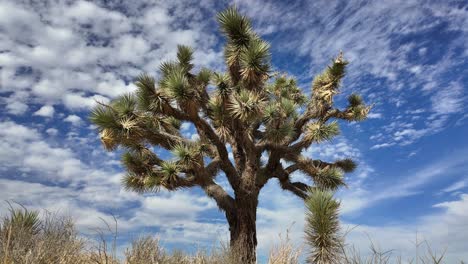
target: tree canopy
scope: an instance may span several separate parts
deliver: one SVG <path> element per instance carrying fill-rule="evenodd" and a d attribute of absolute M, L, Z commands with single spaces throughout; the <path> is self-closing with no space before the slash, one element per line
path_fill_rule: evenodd
<path fill-rule="evenodd" d="M 122 163 L 127 172 L 122 184 L 128 189 L 139 192 L 155 192 L 162 188 L 172 191 L 183 188 L 199 186 L 216 201 L 220 209 L 224 211 L 231 228 L 231 243 L 234 229 L 242 233 L 243 223 L 246 218 L 255 225 L 255 217 L 258 195 L 262 187 L 271 179 L 276 178 L 283 189 L 305 199 L 309 190 L 314 188 L 334 190 L 345 184 L 343 174 L 354 170 L 357 164 L 351 159 L 324 161 L 304 155 L 303 151 L 312 145 L 331 140 L 340 133 L 338 120 L 360 121 L 365 119 L 370 109 L 357 94 L 349 94 L 347 107 L 339 110 L 334 104 L 334 97 L 340 93 L 340 86 L 348 64 L 341 53 L 313 80 L 309 96 L 298 85 L 294 77 L 272 71 L 269 44 L 254 32 L 251 22 L 234 8 L 228 8 L 217 16 L 221 31 L 226 39 L 224 50 L 226 72 L 195 67 L 192 48 L 181 45 L 177 47 L 177 56 L 175 60 L 161 63 L 158 80 L 146 73 L 136 77 L 137 92 L 129 94 L 124 94 L 107 104 L 101 103 L 92 111 L 91 120 L 98 128 L 104 148 L 112 152 L 118 147 L 123 148 Z M 234 196 L 229 195 L 215 180 L 221 172 L 225 174 L 234 191 Z M 187 138 L 181 132 L 181 122 L 187 122 L 193 125 L 199 137 Z M 311 178 L 314 184 L 310 186 L 305 182 L 293 181 L 290 175 L 299 171 Z M 172 152 L 172 158 L 162 158 L 154 149 L 161 148 Z M 262 162 L 262 155 L 267 156 L 267 162 Z M 257 240 L 254 236 L 252 243 L 254 248 Z M 245 217 L 243 210 L 250 211 Z"/>

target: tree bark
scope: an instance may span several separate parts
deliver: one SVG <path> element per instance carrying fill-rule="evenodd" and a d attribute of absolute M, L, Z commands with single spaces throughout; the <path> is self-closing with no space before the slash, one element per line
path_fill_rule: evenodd
<path fill-rule="evenodd" d="M 247 264 L 256 263 L 256 248 L 257 244 L 256 227 L 256 211 L 258 203 L 258 192 L 248 194 L 246 193 L 236 195 L 236 200 L 235 213 L 228 220 L 230 228 L 230 235 L 231 237 L 230 244 L 233 256 L 238 262 Z"/>

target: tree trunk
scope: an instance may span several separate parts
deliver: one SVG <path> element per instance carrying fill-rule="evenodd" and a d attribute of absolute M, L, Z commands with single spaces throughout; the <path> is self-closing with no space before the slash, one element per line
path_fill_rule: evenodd
<path fill-rule="evenodd" d="M 258 203 L 258 194 L 245 194 L 236 195 L 236 204 L 235 211 L 230 220 L 228 219 L 230 227 L 230 234 L 231 238 L 230 243 L 233 256 L 238 262 L 247 264 L 256 263 L 256 248 L 257 244 L 256 229 L 256 211 Z"/>

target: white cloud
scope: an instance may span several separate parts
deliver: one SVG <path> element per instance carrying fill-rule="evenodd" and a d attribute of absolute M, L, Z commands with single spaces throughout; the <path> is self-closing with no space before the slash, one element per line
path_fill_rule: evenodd
<path fill-rule="evenodd" d="M 79 94 L 70 93 L 63 96 L 63 101 L 64 105 L 71 109 L 77 110 L 82 109 L 89 109 L 95 106 L 97 102 L 108 103 L 109 99 L 106 97 L 100 95 L 96 95 L 89 97 L 85 97 Z"/>
<path fill-rule="evenodd" d="M 429 183 L 437 180 L 439 176 L 443 175 L 447 177 L 462 171 L 466 169 L 467 159 L 466 150 L 462 150 L 449 156 L 442 157 L 439 161 L 432 162 L 428 165 L 415 171 L 403 173 L 400 175 L 391 176 L 391 183 L 386 182 L 382 182 L 376 185 L 353 186 L 348 190 L 340 192 L 340 197 L 343 201 L 342 213 L 347 214 L 354 214 L 383 200 L 392 199 L 413 195 L 421 192 L 423 187 Z"/>
<path fill-rule="evenodd" d="M 380 144 L 377 144 L 372 146 L 370 149 L 377 149 L 386 148 L 394 145 L 394 143 L 384 143 Z"/>
<path fill-rule="evenodd" d="M 59 131 L 57 129 L 53 128 L 48 128 L 46 131 L 47 134 L 51 136 L 55 136 L 57 135 Z"/>
<path fill-rule="evenodd" d="M 464 111 L 464 107 L 463 103 L 464 99 L 463 91 L 463 87 L 460 83 L 452 82 L 449 86 L 444 88 L 440 90 L 435 94 L 431 97 L 433 111 L 437 114 L 448 114 L 460 112 Z"/>
<path fill-rule="evenodd" d="M 417 232 L 419 242 L 426 240 L 431 245 L 431 249 L 440 254 L 447 248 L 445 263 L 457 263 L 461 260 L 468 260 L 468 253 L 464 250 L 468 247 L 466 223 L 468 208 L 468 194 L 462 194 L 457 200 L 435 204 L 433 208 L 441 208 L 439 212 L 430 212 L 414 218 L 412 222 L 396 222 L 379 225 L 365 225 L 346 221 L 342 223 L 342 231 L 350 231 L 346 237 L 346 243 L 361 252 L 362 256 L 367 256 L 371 253 L 370 248 L 371 242 L 382 251 L 392 250 L 393 257 L 401 256 L 404 260 L 415 257 L 415 249 L 414 244 Z M 289 194 L 280 190 L 272 181 L 262 193 L 258 213 L 258 230 L 259 250 L 266 253 L 271 245 L 277 241 L 279 233 L 285 233 L 287 229 L 292 242 L 298 247 L 303 247 L 303 252 L 307 252 L 304 239 L 304 208 L 303 203 Z M 342 210 L 346 212 L 347 205 L 343 203 L 349 204 L 348 198 L 342 198 Z M 427 252 L 427 248 L 423 244 L 420 248 L 420 257 Z M 267 200 L 273 200 L 266 207 L 261 202 Z"/>
<path fill-rule="evenodd" d="M 48 105 L 44 105 L 46 106 L 43 106 L 32 115 L 35 115 L 45 117 L 53 117 L 54 113 L 55 110 L 54 110 L 53 106 Z"/>
<path fill-rule="evenodd" d="M 77 126 L 81 124 L 82 120 L 79 116 L 72 114 L 73 115 L 69 115 L 64 119 L 63 120 L 63 121 L 68 122 L 75 126 Z"/>
<path fill-rule="evenodd" d="M 73 182 L 77 183 L 90 178 L 98 180 L 99 179 L 108 181 L 106 173 L 99 171 L 92 170 L 81 161 L 74 153 L 71 149 L 52 146 L 43 140 L 41 135 L 37 130 L 12 122 L 2 122 L 0 125 L 0 161 L 3 165 L 4 169 L 13 169 L 19 172 L 27 175 L 31 172 L 40 173 L 43 180 L 51 180 L 61 182 Z"/>
<path fill-rule="evenodd" d="M 186 191 L 171 192 L 162 191 L 154 195 L 142 195 L 123 190 L 120 183 L 122 173 L 116 172 L 110 167 L 93 159 L 96 167 L 79 159 L 76 153 L 72 149 L 61 147 L 55 147 L 45 141 L 39 131 L 13 122 L 0 122 L 0 162 L 3 171 L 16 171 L 15 179 L 0 179 L 0 188 L 5 191 L 0 193 L 0 200 L 11 200 L 19 202 L 33 209 L 45 209 L 51 211 L 57 211 L 62 214 L 71 215 L 82 232 L 92 233 L 91 229 L 102 225 L 100 217 L 111 223 L 113 222 L 110 212 L 117 214 L 119 233 L 123 235 L 141 231 L 145 228 L 158 227 L 163 241 L 183 243 L 193 247 L 196 240 L 198 245 L 209 247 L 220 238 L 225 238 L 227 228 L 224 218 L 221 222 L 217 219 L 204 216 L 209 210 L 213 216 L 218 210 L 213 200 L 203 194 L 199 195 Z M 0 214 L 6 213 L 7 208 L 0 206 Z M 130 202 L 132 208 L 128 208 Z M 201 234 L 199 230 L 205 230 Z"/>
<path fill-rule="evenodd" d="M 78 126 L 82 121 L 77 112 L 86 111 L 98 101 L 106 102 L 122 93 L 134 91 L 133 78 L 144 71 L 153 74 L 162 60 L 175 58 L 176 44 L 194 45 L 196 67 L 207 66 L 222 69 L 223 52 L 219 45 L 212 19 L 215 9 L 207 2 L 201 2 L 202 9 L 183 2 L 151 3 L 142 8 L 134 3 L 114 11 L 104 4 L 86 1 L 23 4 L 19 1 L 6 0 L 0 3 L 0 23 L 6 29 L 0 33 L 2 92 L 12 93 L 1 101 L 9 114 L 20 115 L 29 111 L 29 105 L 62 106 L 74 112 L 66 117 L 58 113 L 61 120 Z M 460 80 L 444 85 L 438 78 L 458 65 L 449 48 L 444 58 L 433 65 L 424 65 L 407 59 L 412 50 L 423 56 L 431 52 L 429 48 L 410 43 L 394 48 L 389 34 L 402 34 L 429 28 L 440 21 L 447 21 L 454 30 L 466 30 L 466 10 L 431 3 L 420 9 L 418 1 L 406 2 L 371 3 L 358 9 L 354 2 L 343 5 L 315 2 L 299 10 L 297 5 L 248 1 L 238 1 L 239 6 L 251 15 L 261 34 L 279 33 L 278 37 L 271 35 L 273 52 L 298 52 L 311 58 L 314 73 L 323 67 L 341 48 L 351 61 L 349 75 L 345 81 L 344 92 L 356 89 L 380 103 L 388 97 L 392 113 L 385 106 L 369 118 L 390 118 L 392 123 L 375 133 L 373 149 L 411 143 L 420 138 L 445 128 L 451 115 L 462 112 L 465 99 Z M 0 162 L 5 170 L 14 170 L 19 180 L 0 179 L 1 199 L 17 199 L 38 208 L 67 210 L 75 216 L 80 227 L 91 227 L 99 224 L 98 216 L 111 219 L 102 209 L 117 211 L 131 201 L 133 208 L 126 209 L 119 225 L 124 231 L 135 231 L 141 227 L 162 227 L 163 238 L 184 243 L 203 240 L 211 243 L 222 234 L 228 233 L 224 222 L 200 219 L 205 212 L 215 209 L 213 202 L 205 197 L 186 192 L 164 193 L 153 196 L 141 196 L 123 191 L 118 184 L 121 174 L 108 167 L 119 161 L 117 156 L 94 149 L 82 156 L 63 145 L 78 142 L 87 151 L 87 146 L 94 148 L 94 134 L 89 138 L 50 127 L 44 131 L 50 135 L 66 134 L 66 143 L 51 137 L 44 139 L 38 130 L 12 122 L 1 122 L 0 127 Z M 303 209 L 301 201 L 290 194 L 280 190 L 273 180 L 264 191 L 258 213 L 258 231 L 260 251 L 268 250 L 268 244 L 295 222 L 291 230 L 294 241 L 302 241 Z M 429 181 L 461 164 L 457 163 L 435 163 L 444 170 L 436 166 L 416 172 L 410 181 L 398 180 L 402 188 L 377 188 L 383 192 L 376 194 L 363 182 L 374 171 L 364 162 L 353 176 L 350 191 L 343 194 L 343 213 L 351 214 L 382 200 L 409 195 L 416 192 Z M 361 159 L 363 154 L 344 137 L 329 144 L 311 147 L 304 154 L 313 158 L 334 159 L 349 157 Z M 380 227 L 363 226 L 360 230 L 376 232 L 384 242 L 396 242 L 389 247 L 406 246 L 405 242 L 414 226 Z M 437 208 L 445 209 L 447 213 L 431 219 L 436 222 L 447 216 L 460 218 L 465 215 L 456 212 L 462 209 L 467 199 L 464 195 L 462 200 L 437 204 Z M 385 80 L 376 87 L 361 87 L 354 84 L 358 77 L 367 73 Z M 418 26 L 427 13 L 439 17 L 424 27 Z M 106 163 L 99 160 L 85 162 L 85 157 L 89 154 L 111 160 Z M 60 183 L 61 187 L 29 182 L 41 180 Z M 420 99 L 427 107 L 414 109 L 410 103 Z M 445 190 L 458 192 L 463 184 L 456 182 Z M 311 74 L 306 66 L 299 80 L 309 79 Z M 421 97 L 411 97 L 418 88 L 424 93 Z M 406 73 L 412 73 L 409 81 L 399 78 Z M 407 121 L 413 117 L 420 117 L 421 123 Z M 391 86 L 390 92 L 379 90 L 381 86 Z M 446 226 L 427 225 L 442 231 Z M 186 134 L 195 140 L 197 134 Z M 341 21 L 342 14 L 350 14 Z M 20 67 L 26 68 L 19 74 Z M 396 12 L 398 17 L 390 16 Z"/>
<path fill-rule="evenodd" d="M 413 223 L 398 223 L 386 225 L 379 225 L 375 226 L 363 225 L 356 226 L 347 222 L 347 226 L 353 228 L 347 238 L 347 242 L 353 244 L 362 251 L 369 253 L 370 238 L 384 251 L 389 250 L 393 250 L 392 256 L 401 256 L 405 259 L 414 258 L 416 254 L 415 241 L 417 233 L 419 242 L 426 241 L 430 244 L 432 250 L 437 252 L 439 255 L 446 250 L 446 258 L 444 258 L 444 263 L 458 263 L 462 260 L 466 261 L 468 258 L 468 252 L 465 250 L 468 246 L 466 239 L 468 232 L 466 225 L 468 206 L 468 194 L 461 194 L 457 200 L 435 204 L 433 208 L 439 208 L 438 212 L 432 212 L 417 218 Z M 427 251 L 426 243 L 423 243 L 418 252 L 420 256 L 425 255 Z"/>
<path fill-rule="evenodd" d="M 468 186 L 468 184 L 467 180 L 460 180 L 450 185 L 443 189 L 442 188 L 442 192 L 447 193 L 449 193 L 457 191 L 464 188 Z"/>
<path fill-rule="evenodd" d="M 307 157 L 315 159 L 321 159 L 332 162 L 339 159 L 350 158 L 359 158 L 361 155 L 360 150 L 354 147 L 344 136 L 340 136 L 327 143 L 315 144 L 309 147 L 308 149 L 304 150 L 302 154 Z"/>
<path fill-rule="evenodd" d="M 12 102 L 7 104 L 7 107 L 6 107 L 9 113 L 15 115 L 21 115 L 25 113 L 28 109 L 28 107 L 25 103 L 19 102 Z"/>
<path fill-rule="evenodd" d="M 136 87 L 131 83 L 137 75 L 143 72 L 154 73 L 161 61 L 174 58 L 177 44 L 187 44 L 196 48 L 196 57 L 200 59 L 196 66 L 220 65 L 222 58 L 222 51 L 216 49 L 216 39 L 211 36 L 211 28 L 199 8 L 173 3 L 154 3 L 139 9 L 129 4 L 126 14 L 89 1 L 76 1 L 70 4 L 65 2 L 44 5 L 37 3 L 24 4 L 12 1 L 1 2 L 1 22 L 7 30 L 1 33 L 3 52 L 0 56 L 2 67 L 2 90 L 17 93 L 24 92 L 20 100 L 12 100 L 7 104 L 10 114 L 23 114 L 28 110 L 27 101 L 43 104 L 63 105 L 72 110 L 85 110 L 93 106 L 94 100 L 107 100 L 123 93 L 133 91 Z M 192 21 L 182 30 L 176 22 L 186 19 L 188 11 Z M 15 72 L 19 67 L 29 67 L 33 71 L 24 71 L 19 75 Z"/>
<path fill-rule="evenodd" d="M 468 236 L 468 230 L 466 227 L 466 223 L 468 204 L 468 194 L 462 194 L 457 200 L 435 204 L 433 208 L 440 208 L 439 212 L 435 212 L 429 213 L 417 218 L 410 223 L 405 223 L 399 222 L 391 224 L 381 225 L 355 225 L 352 223 L 345 223 L 345 228 L 353 229 L 346 238 L 348 243 L 353 245 L 365 255 L 370 254 L 370 244 L 369 237 L 378 248 L 383 251 L 392 250 L 392 256 L 396 257 L 400 256 L 405 260 L 414 258 L 416 254 L 415 240 L 418 235 L 418 242 L 427 241 L 431 247 L 431 250 L 436 251 L 438 255 L 442 254 L 446 249 L 444 263 L 458 263 L 462 260 L 466 261 L 468 258 L 468 254 L 465 250 L 468 244 L 465 238 Z M 419 256 L 425 255 L 427 251 L 427 247 L 425 243 L 421 243 L 419 250 Z"/>
<path fill-rule="evenodd" d="M 376 113 L 372 112 L 368 114 L 368 118 L 373 119 L 378 119 L 382 118 L 382 114 L 380 113 Z"/>
<path fill-rule="evenodd" d="M 360 1 L 334 2 L 328 3 L 316 1 L 303 5 L 292 5 L 280 2 L 270 2 L 237 0 L 237 5 L 253 19 L 255 25 L 261 31 L 269 27 L 275 28 L 273 51 L 304 54 L 311 63 L 309 67 L 301 68 L 302 79 L 309 82 L 311 77 L 325 67 L 331 58 L 341 50 L 350 61 L 348 73 L 344 81 L 344 92 L 356 91 L 370 98 L 369 102 L 381 105 L 381 112 L 370 114 L 369 118 L 379 118 L 384 116 L 394 120 L 397 112 L 411 109 L 418 101 L 426 101 L 429 97 L 433 105 L 423 111 L 439 115 L 437 129 L 434 129 L 430 116 L 405 114 L 404 119 L 425 120 L 414 128 L 419 134 L 410 137 L 406 137 L 396 140 L 389 135 L 374 145 L 378 146 L 387 143 L 393 145 L 408 145 L 423 137 L 442 131 L 450 127 L 447 117 L 464 111 L 464 103 L 466 99 L 458 83 L 463 77 L 463 73 L 458 69 L 463 68 L 460 50 L 466 50 L 467 21 L 463 16 L 466 12 L 463 7 L 447 3 L 416 1 L 367 2 L 364 6 Z M 426 52 L 433 48 L 420 38 L 413 38 L 414 33 L 430 37 L 432 31 L 452 33 L 453 39 L 436 39 L 436 46 L 440 45 L 444 47 L 443 55 Z M 454 76 L 452 83 L 446 83 L 444 78 L 448 75 Z M 368 75 L 379 80 L 374 82 L 372 78 L 362 77 Z M 388 87 L 387 91 L 376 87 Z M 399 109 L 390 105 L 393 101 Z M 400 16 L 391 16 L 396 11 Z M 377 132 L 381 132 L 379 127 L 374 127 Z M 399 131 L 397 127 L 392 134 Z M 309 16 L 310 12 L 316 15 Z M 431 63 L 426 62 L 431 58 Z"/>
<path fill-rule="evenodd" d="M 303 231 L 304 223 L 304 208 L 303 201 L 290 193 L 282 190 L 276 180 L 272 180 L 265 186 L 260 195 L 260 200 L 259 207 L 257 211 L 257 228 L 258 244 L 260 252 L 268 252 L 271 247 L 278 242 L 280 233 L 285 236 L 287 232 L 295 246 L 298 247 L 303 246 L 303 239 L 304 235 Z"/>

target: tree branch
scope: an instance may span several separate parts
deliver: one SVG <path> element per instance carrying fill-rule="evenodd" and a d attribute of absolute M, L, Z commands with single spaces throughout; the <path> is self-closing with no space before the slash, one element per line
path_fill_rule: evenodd
<path fill-rule="evenodd" d="M 228 179 L 230 183 L 233 187 L 238 186 L 239 182 L 239 177 L 237 172 L 235 168 L 229 159 L 227 150 L 224 144 L 216 134 L 208 122 L 199 117 L 198 114 L 195 116 L 190 116 L 184 113 L 179 110 L 174 108 L 167 103 L 165 107 L 167 111 L 165 114 L 169 115 L 181 120 L 191 122 L 196 128 L 199 133 L 204 134 L 215 146 L 218 152 L 220 158 L 222 170 L 225 172 Z"/>
<path fill-rule="evenodd" d="M 300 198 L 305 199 L 307 198 L 307 194 L 308 190 L 313 187 L 307 185 L 307 184 L 300 182 L 291 182 L 290 175 L 288 172 L 281 167 L 278 167 L 275 172 L 272 176 L 273 177 L 278 178 L 280 185 L 282 189 L 287 190 L 291 192 Z"/>
<path fill-rule="evenodd" d="M 227 213 L 230 213 L 234 211 L 235 205 L 235 201 L 221 186 L 217 184 L 211 179 L 204 182 L 200 185 L 201 187 L 209 197 L 213 198 L 217 204 L 219 208 Z"/>

